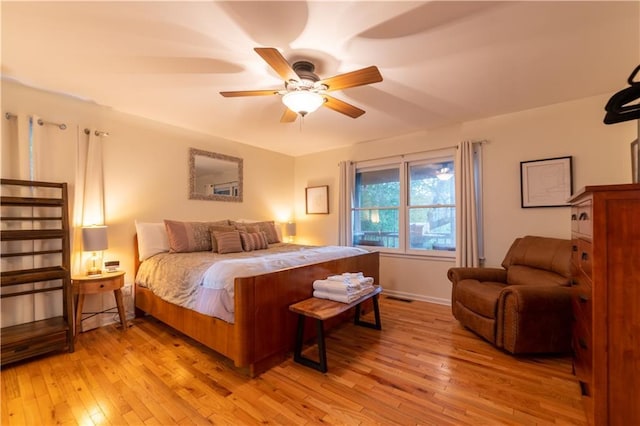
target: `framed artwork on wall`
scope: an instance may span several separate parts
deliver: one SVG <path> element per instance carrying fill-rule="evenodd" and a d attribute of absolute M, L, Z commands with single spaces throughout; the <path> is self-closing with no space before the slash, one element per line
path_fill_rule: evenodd
<path fill-rule="evenodd" d="M 521 162 L 520 166 L 521 188 L 521 208 L 544 207 L 563 207 L 569 205 L 568 200 L 571 195 L 573 190 L 572 175 L 572 156 L 561 157 Z"/>
<path fill-rule="evenodd" d="M 306 214 L 329 214 L 328 188 L 328 184 L 323 186 L 309 187 L 305 188 L 306 202 Z"/>

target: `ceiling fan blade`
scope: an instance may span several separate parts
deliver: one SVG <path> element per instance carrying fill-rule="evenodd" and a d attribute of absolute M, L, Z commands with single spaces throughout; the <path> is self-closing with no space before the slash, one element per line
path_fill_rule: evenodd
<path fill-rule="evenodd" d="M 370 84 L 382 81 L 383 79 L 381 74 L 376 66 L 372 66 L 362 69 L 342 74 L 319 81 L 328 87 L 327 91 L 331 91 Z"/>
<path fill-rule="evenodd" d="M 294 80 L 298 82 L 299 77 L 287 61 L 276 48 L 254 48 L 255 51 L 276 71 L 278 75 L 286 81 Z"/>
<path fill-rule="evenodd" d="M 285 123 L 294 122 L 297 118 L 298 114 L 288 108 L 285 108 L 285 110 L 282 116 L 280 121 L 281 123 Z"/>
<path fill-rule="evenodd" d="M 273 95 L 278 93 L 278 90 L 251 90 L 249 91 L 230 91 L 220 92 L 221 95 L 225 97 L 232 97 L 253 96 L 260 96 Z"/>
<path fill-rule="evenodd" d="M 327 95 L 322 95 L 327 101 L 322 105 L 324 106 L 353 118 L 357 118 L 365 113 L 365 111 L 357 107 L 345 102 Z"/>

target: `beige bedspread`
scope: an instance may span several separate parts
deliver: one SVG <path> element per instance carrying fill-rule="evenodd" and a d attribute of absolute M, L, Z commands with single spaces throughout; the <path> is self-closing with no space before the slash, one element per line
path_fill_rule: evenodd
<path fill-rule="evenodd" d="M 221 254 L 210 252 L 176 253 L 162 253 L 152 256 L 141 264 L 136 277 L 136 284 L 148 288 L 155 294 L 164 300 L 230 322 L 234 322 L 234 278 L 258 275 L 290 267 L 316 263 L 366 253 L 363 249 L 351 247 L 335 246 L 326 246 L 320 247 L 281 243 L 270 245 L 269 249 L 229 254 Z"/>

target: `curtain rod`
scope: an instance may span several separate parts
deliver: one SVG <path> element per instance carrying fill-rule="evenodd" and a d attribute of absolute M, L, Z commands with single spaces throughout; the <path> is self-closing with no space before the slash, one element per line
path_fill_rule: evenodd
<path fill-rule="evenodd" d="M 437 151 L 448 149 L 458 149 L 458 145 L 451 146 L 447 146 L 436 148 L 429 150 L 400 154 L 393 155 L 375 158 L 370 159 L 366 160 L 358 160 L 361 161 L 374 161 L 387 159 L 392 158 L 403 158 L 409 156 Z M 480 145 L 488 143 L 488 140 L 480 140 L 478 141 L 473 141 L 472 144 L 480 144 Z M 350 161 L 350 163 L 354 163 L 359 161 Z"/>
<path fill-rule="evenodd" d="M 65 130 L 68 126 L 64 123 L 57 123 L 49 121 L 44 120 L 40 118 L 37 120 L 37 124 L 41 126 L 45 125 L 45 124 L 49 125 L 53 125 L 57 127 L 62 130 Z M 17 118 L 17 115 L 9 112 L 5 112 L 5 118 L 8 119 Z"/>
<path fill-rule="evenodd" d="M 95 136 L 110 136 L 110 134 L 109 133 L 105 131 L 95 130 L 94 132 Z M 84 132 L 86 135 L 90 135 L 91 131 L 90 129 L 86 128 L 85 127 Z"/>
<path fill-rule="evenodd" d="M 44 124 L 50 125 L 54 125 L 58 127 L 59 129 L 64 130 L 67 128 L 66 124 L 64 123 L 58 123 L 47 121 L 44 120 L 39 118 L 37 121 L 37 124 L 41 126 L 46 125 Z"/>

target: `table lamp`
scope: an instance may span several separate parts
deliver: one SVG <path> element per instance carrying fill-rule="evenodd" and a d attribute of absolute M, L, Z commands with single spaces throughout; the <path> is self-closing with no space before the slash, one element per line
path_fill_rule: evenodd
<path fill-rule="evenodd" d="M 82 227 L 83 251 L 92 252 L 91 260 L 91 264 L 87 271 L 87 275 L 99 275 L 103 272 L 101 271 L 102 257 L 102 251 L 108 249 L 107 232 L 107 227 L 103 225 L 98 226 Z"/>
<path fill-rule="evenodd" d="M 287 236 L 288 238 L 288 242 L 293 242 L 296 235 L 296 223 L 294 222 L 288 222 L 285 227 Z"/>

